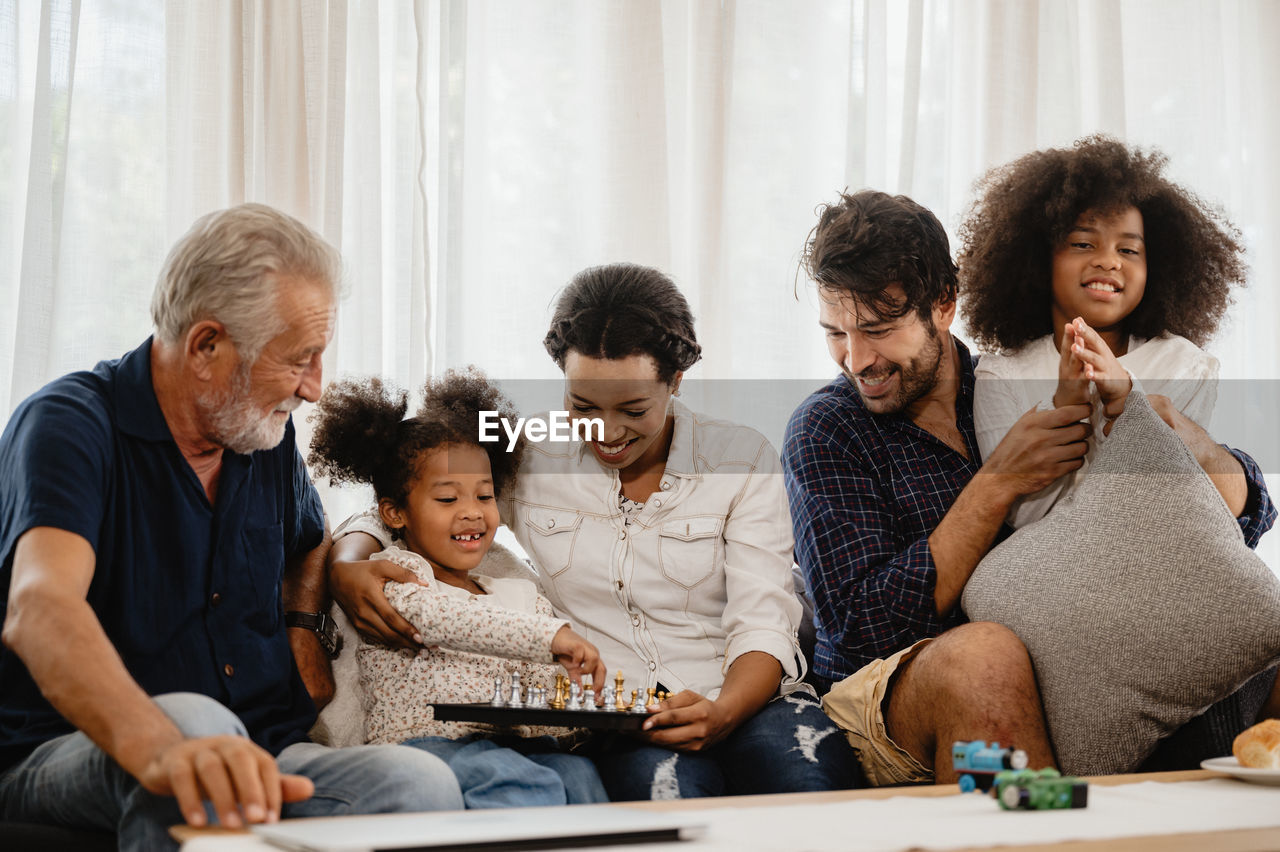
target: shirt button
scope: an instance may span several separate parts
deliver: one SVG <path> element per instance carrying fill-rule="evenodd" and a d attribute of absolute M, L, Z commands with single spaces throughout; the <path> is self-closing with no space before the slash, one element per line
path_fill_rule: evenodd
<path fill-rule="evenodd" d="M 634 616 L 632 620 L 633 624 L 634 625 L 638 626 L 640 622 L 638 616 Z"/>
<path fill-rule="evenodd" d="M 234 667 L 229 663 L 224 665 L 223 669 L 224 673 L 227 677 L 232 677 L 234 674 Z"/>
<path fill-rule="evenodd" d="M 652 671 L 656 670 L 656 663 L 652 661 L 648 663 L 648 667 L 650 671 Z"/>
<path fill-rule="evenodd" d="M 657 507 L 661 507 L 662 504 L 661 499 L 656 499 L 656 497 L 653 501 L 654 506 Z"/>
<path fill-rule="evenodd" d="M 553 518 L 548 520 L 546 524 L 547 528 L 551 529 L 555 527 L 555 519 Z"/>
<path fill-rule="evenodd" d="M 617 582 L 617 586 L 620 590 L 624 588 L 624 584 L 623 581 L 619 580 Z"/>
<path fill-rule="evenodd" d="M 671 484 L 669 480 L 665 479 L 661 481 L 660 486 L 661 490 L 668 490 L 671 488 Z"/>
<path fill-rule="evenodd" d="M 620 531 L 619 535 L 619 539 L 621 540 L 625 540 L 627 536 L 625 529 L 624 531 Z"/>
<path fill-rule="evenodd" d="M 211 597 L 210 602 L 213 607 L 216 607 L 220 605 L 222 601 L 222 597 L 220 593 L 214 592 Z"/>

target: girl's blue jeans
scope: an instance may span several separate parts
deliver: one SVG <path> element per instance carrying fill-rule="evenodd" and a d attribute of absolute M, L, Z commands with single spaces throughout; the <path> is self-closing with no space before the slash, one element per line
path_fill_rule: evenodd
<path fill-rule="evenodd" d="M 510 737 L 492 738 L 477 734 L 461 738 L 429 737 L 409 740 L 402 744 L 428 752 L 444 761 L 455 774 L 466 807 L 470 809 L 593 803 L 608 801 L 603 784 L 590 758 L 563 752 L 552 737 L 527 738 Z"/>

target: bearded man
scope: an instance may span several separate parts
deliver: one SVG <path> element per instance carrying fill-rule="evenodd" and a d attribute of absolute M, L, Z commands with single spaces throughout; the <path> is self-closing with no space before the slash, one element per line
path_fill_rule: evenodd
<path fill-rule="evenodd" d="M 120 849 L 176 848 L 166 829 L 174 823 L 240 825 L 285 817 L 462 807 L 460 792 L 448 766 L 426 752 L 400 747 L 326 748 L 306 741 L 317 708 L 333 689 L 320 635 L 305 627 L 287 628 L 286 610 L 315 614 L 326 610 L 323 571 L 328 536 L 321 504 L 296 447 L 291 411 L 321 394 L 321 355 L 332 338 L 340 260 L 336 251 L 300 222 L 268 207 L 249 204 L 205 216 L 173 247 L 152 298 L 155 336 L 121 358 L 56 380 L 17 406 L 0 441 L 0 589 L 5 605 L 0 662 L 0 818 L 117 833 Z"/>

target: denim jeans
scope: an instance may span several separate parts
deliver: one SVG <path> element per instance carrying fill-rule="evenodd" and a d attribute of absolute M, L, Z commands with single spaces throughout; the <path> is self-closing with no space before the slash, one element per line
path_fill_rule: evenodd
<path fill-rule="evenodd" d="M 552 737 L 524 738 L 511 737 L 489 738 L 479 734 L 460 738 L 428 737 L 409 740 L 402 744 L 429 752 L 447 763 L 456 776 L 466 807 L 470 809 L 593 803 L 609 801 L 595 767 L 589 758 L 563 752 Z"/>
<path fill-rule="evenodd" d="M 611 800 L 670 799 L 749 794 L 829 790 L 865 786 L 858 760 L 845 738 L 810 695 L 800 693 L 775 698 L 716 745 L 703 752 L 678 752 L 631 739 L 619 739 L 592 754 Z"/>
<path fill-rule="evenodd" d="M 173 798 L 151 794 L 81 732 L 46 741 L 22 762 L 0 774 L 0 818 L 116 832 L 121 852 L 178 849 L 167 828 L 184 821 Z M 462 802 L 454 775 L 439 759 L 417 750 L 393 746 L 364 746 L 337 750 L 308 742 L 287 747 L 276 759 L 282 772 L 306 776 L 315 783 L 315 794 L 307 800 L 283 806 L 284 818 L 462 808 Z M 239 719 L 227 708 L 205 695 L 176 693 L 157 697 L 156 702 L 187 737 L 247 734 Z"/>

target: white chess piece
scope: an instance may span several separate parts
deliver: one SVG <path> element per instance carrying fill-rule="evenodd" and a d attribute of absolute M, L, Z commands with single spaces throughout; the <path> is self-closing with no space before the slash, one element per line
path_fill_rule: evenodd
<path fill-rule="evenodd" d="M 507 705 L 514 708 L 519 708 L 525 706 L 522 698 L 520 677 L 518 672 L 513 671 L 510 675 L 510 691 Z"/>
<path fill-rule="evenodd" d="M 503 693 L 503 678 L 497 675 L 494 679 L 494 691 L 490 701 L 490 705 L 499 707 L 505 704 Z"/>

